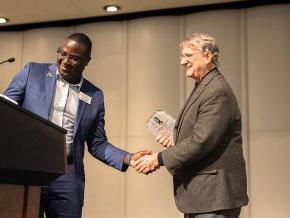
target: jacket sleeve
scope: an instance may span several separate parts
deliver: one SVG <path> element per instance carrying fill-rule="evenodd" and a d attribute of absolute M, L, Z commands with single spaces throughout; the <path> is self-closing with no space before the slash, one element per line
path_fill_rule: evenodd
<path fill-rule="evenodd" d="M 231 104 L 231 96 L 225 90 L 222 89 L 218 90 L 213 90 L 207 96 L 201 104 L 199 109 L 199 113 L 196 121 L 192 127 L 193 129 L 188 137 L 183 140 L 174 146 L 166 150 L 161 153 L 162 159 L 166 167 L 171 174 L 175 174 L 178 170 L 182 168 L 196 163 L 202 160 L 208 156 L 211 152 L 218 148 L 221 141 L 225 135 L 232 121 L 234 113 Z"/>
<path fill-rule="evenodd" d="M 123 161 L 125 157 L 128 152 L 125 151 L 116 147 L 110 143 L 108 141 L 106 135 L 105 128 L 104 130 L 105 122 L 104 118 L 105 114 L 105 110 L 104 106 L 103 93 L 101 96 L 101 102 L 95 122 L 86 141 L 87 141 L 88 149 L 89 153 L 96 158 L 104 163 L 121 171 L 126 171 L 128 167 L 128 165 L 124 164 Z"/>
<path fill-rule="evenodd" d="M 21 106 L 25 96 L 25 91 L 28 78 L 30 70 L 31 64 L 29 63 L 24 66 L 24 67 L 21 71 L 17 73 L 15 77 L 14 77 L 9 85 L 3 94 L 14 100 L 20 104 Z"/>

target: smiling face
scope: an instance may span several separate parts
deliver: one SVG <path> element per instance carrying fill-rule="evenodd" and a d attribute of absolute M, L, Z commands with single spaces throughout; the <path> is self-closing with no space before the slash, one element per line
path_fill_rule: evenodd
<path fill-rule="evenodd" d="M 74 84 L 79 83 L 83 72 L 90 60 L 90 51 L 82 44 L 76 41 L 69 39 L 65 39 L 62 46 L 58 49 L 57 65 L 59 73 L 60 73 L 61 77 L 67 81 L 68 82 Z"/>
<path fill-rule="evenodd" d="M 180 63 L 184 68 L 186 76 L 194 79 L 198 82 L 202 80 L 202 79 L 209 71 L 212 67 L 212 53 L 208 51 L 204 52 L 199 48 L 189 43 L 183 43 L 181 47 L 181 58 Z"/>
<path fill-rule="evenodd" d="M 201 79 L 202 78 L 200 78 L 205 67 L 205 64 L 203 58 L 203 52 L 199 49 L 197 47 L 184 43 L 181 49 L 181 64 L 184 68 L 186 76 L 194 79 L 198 81 Z"/>

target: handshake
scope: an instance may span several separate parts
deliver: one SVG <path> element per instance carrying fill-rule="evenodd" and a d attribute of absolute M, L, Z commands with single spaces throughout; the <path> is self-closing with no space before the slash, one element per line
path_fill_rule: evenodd
<path fill-rule="evenodd" d="M 134 168 L 136 172 L 142 173 L 147 175 L 155 171 L 160 168 L 160 164 L 158 161 L 158 153 L 154 153 L 148 150 L 144 150 L 134 153 L 130 159 L 131 160 L 127 160 L 128 165 L 129 165 Z M 157 142 L 159 142 L 162 146 L 167 148 L 171 146 L 173 146 L 173 136 L 170 137 L 170 138 L 162 136 L 162 133 L 155 138 Z"/>
<path fill-rule="evenodd" d="M 174 144 L 173 139 L 173 129 L 175 124 L 175 120 L 168 114 L 163 111 L 159 110 L 154 112 L 146 123 L 147 128 L 155 137 L 156 141 L 162 145 L 163 147 L 168 148 Z M 131 160 L 126 160 L 127 164 L 133 167 L 137 172 L 142 173 L 147 175 L 151 173 L 160 168 L 160 164 L 158 161 L 158 153 L 153 153 L 152 151 L 144 150 L 133 154 L 130 159 Z"/>

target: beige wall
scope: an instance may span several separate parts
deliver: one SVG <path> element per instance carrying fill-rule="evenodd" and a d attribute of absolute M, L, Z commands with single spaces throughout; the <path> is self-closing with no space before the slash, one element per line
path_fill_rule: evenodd
<path fill-rule="evenodd" d="M 288 98 L 290 91 L 289 55 L 290 43 L 289 45 L 290 33 L 289 21 L 290 19 L 290 10 L 289 6 L 281 6 L 258 8 L 253 8 L 247 12 L 247 39 L 248 61 L 249 125 L 249 139 L 250 169 L 249 173 L 250 179 L 250 190 L 252 202 L 250 206 L 252 218 L 266 217 L 284 218 L 289 216 L 290 212 L 289 201 L 290 203 L 290 172 L 289 168 L 290 142 L 290 104 Z"/>
<path fill-rule="evenodd" d="M 0 65 L 0 91 L 4 90 L 13 76 L 26 61 L 47 62 L 55 62 L 56 50 L 65 36 L 73 32 L 85 32 L 90 36 L 93 42 L 92 60 L 85 72 L 85 77 L 104 90 L 106 107 L 106 129 L 110 141 L 120 147 L 132 152 L 147 148 L 156 151 L 162 150 L 145 128 L 144 123 L 154 110 L 163 109 L 174 116 L 177 116 L 178 111 L 192 87 L 193 81 L 185 79 L 179 64 L 179 43 L 187 35 L 193 32 L 207 32 L 215 36 L 221 48 L 221 70 L 231 85 L 238 99 L 243 116 L 244 151 L 248 169 L 250 205 L 243 209 L 242 218 L 283 218 L 290 214 L 289 204 L 290 200 L 290 171 L 288 170 L 290 150 L 290 104 L 287 96 L 290 91 L 290 76 L 288 68 L 290 46 L 288 42 L 290 37 L 290 4 L 235 10 L 222 10 L 196 13 L 184 16 L 157 17 L 143 18 L 128 21 L 112 22 L 102 22 L 70 27 L 43 28 L 20 32 L 0 32 L 0 61 L 13 55 L 16 59 L 16 63 Z M 85 159 L 86 169 L 86 185 L 85 204 L 83 214 L 83 218 L 111 218 L 115 217 L 126 218 L 180 218 L 184 216 L 176 209 L 173 198 L 171 177 L 165 169 L 161 169 L 152 175 L 148 176 L 139 175 L 130 169 L 125 175 L 98 162 L 86 153 Z"/>

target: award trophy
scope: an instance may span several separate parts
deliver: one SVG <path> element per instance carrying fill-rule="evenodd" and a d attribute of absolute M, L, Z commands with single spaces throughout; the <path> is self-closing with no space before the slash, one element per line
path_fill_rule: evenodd
<path fill-rule="evenodd" d="M 175 123 L 175 119 L 174 119 L 168 114 L 161 110 L 156 110 L 147 121 L 146 124 L 146 126 L 150 133 L 151 133 L 156 137 L 161 135 L 166 138 L 174 136 L 173 135 L 173 130 Z"/>

